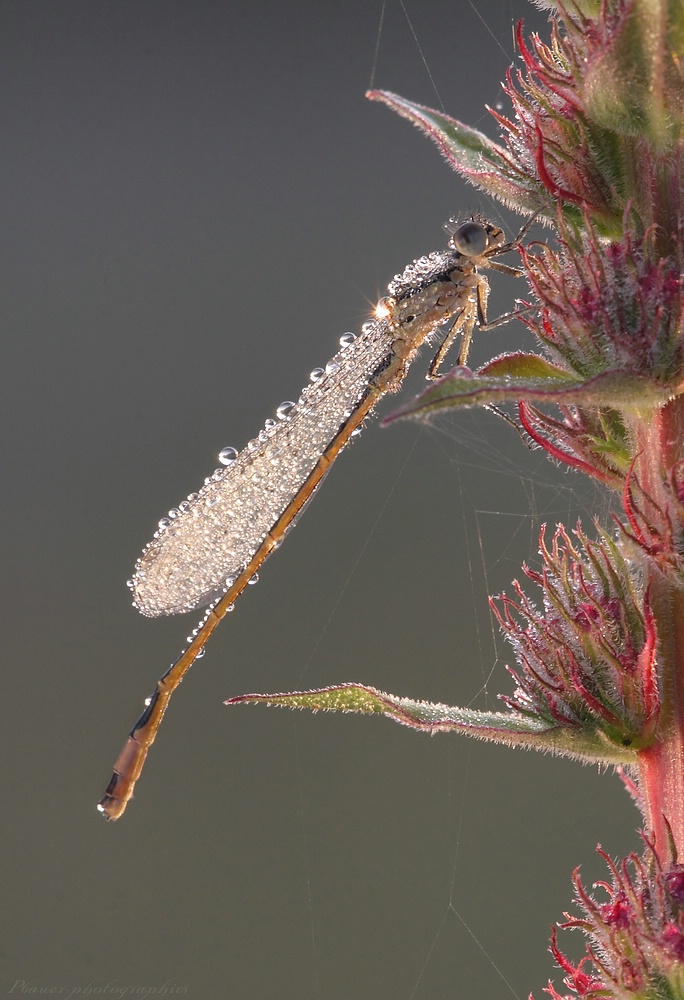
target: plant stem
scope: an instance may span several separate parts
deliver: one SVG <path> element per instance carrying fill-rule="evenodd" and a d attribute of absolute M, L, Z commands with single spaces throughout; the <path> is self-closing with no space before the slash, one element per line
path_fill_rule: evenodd
<path fill-rule="evenodd" d="M 659 734 L 654 744 L 639 753 L 639 764 L 647 821 L 646 826 L 653 834 L 657 853 L 663 861 L 684 859 L 684 590 L 676 574 L 657 565 L 657 558 L 651 561 L 647 573 L 647 583 L 658 638 L 661 700 Z M 664 521 L 678 501 L 669 491 L 668 481 L 684 458 L 684 407 L 679 397 L 647 419 L 640 419 L 637 434 L 638 457 L 636 469 L 641 488 L 660 506 Z M 671 857 L 673 848 L 677 857 Z"/>

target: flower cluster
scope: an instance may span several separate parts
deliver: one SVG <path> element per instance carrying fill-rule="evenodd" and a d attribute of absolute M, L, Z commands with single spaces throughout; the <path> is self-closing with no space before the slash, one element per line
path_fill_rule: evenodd
<path fill-rule="evenodd" d="M 609 371 L 623 371 L 650 377 L 677 388 L 684 366 L 684 322 L 682 295 L 682 253 L 663 257 L 655 247 L 655 229 L 639 238 L 626 232 L 622 240 L 608 243 L 601 240 L 587 219 L 581 238 L 571 238 L 566 226 L 558 252 L 544 245 L 538 253 L 522 250 L 526 271 L 539 305 L 538 311 L 526 321 L 555 361 L 565 364 L 573 373 L 585 378 Z M 676 231 L 670 236 L 680 250 L 680 234 Z"/>
<path fill-rule="evenodd" d="M 523 400 L 519 415 L 529 435 L 555 458 L 621 490 L 636 455 L 634 435 L 630 434 L 630 417 L 635 410 L 652 408 L 680 390 L 684 368 L 684 305 L 680 232 L 667 234 L 678 252 L 663 257 L 657 247 L 655 227 L 639 238 L 626 232 L 621 241 L 608 243 L 600 238 L 587 216 L 582 235 L 572 234 L 561 218 L 559 249 L 548 247 L 522 250 L 526 271 L 539 306 L 525 321 L 555 363 L 576 376 L 584 391 L 577 395 L 578 403 L 598 403 L 602 406 L 561 405 L 561 422 Z"/>
<path fill-rule="evenodd" d="M 510 180 L 518 184 L 521 190 L 544 187 L 547 200 L 562 200 L 566 205 L 580 207 L 606 223 L 610 218 L 614 189 L 613 178 L 601 169 L 601 161 L 593 155 L 596 137 L 587 116 L 578 81 L 581 77 L 585 56 L 581 42 L 583 35 L 563 37 L 554 23 L 550 46 L 534 35 L 528 48 L 522 33 L 522 25 L 518 26 L 517 43 L 524 62 L 524 71 L 508 71 L 505 89 L 513 106 L 513 121 L 489 109 L 501 127 L 508 153 L 506 160 Z"/>
<path fill-rule="evenodd" d="M 519 25 L 518 44 L 525 70 L 508 74 L 506 89 L 514 110 L 513 121 L 491 111 L 501 126 L 508 153 L 506 164 L 508 176 L 523 192 L 541 186 L 545 201 L 562 206 L 569 220 L 577 213 L 590 216 L 605 235 L 621 232 L 626 209 L 635 227 L 645 231 L 653 222 L 663 222 L 662 208 L 679 203 L 679 159 L 677 148 L 681 135 L 684 100 L 684 69 L 677 55 L 684 21 L 682 9 L 673 4 L 655 4 L 642 0 L 605 0 L 601 4 L 589 1 L 582 6 L 594 9 L 582 12 L 577 4 L 560 2 L 555 5 L 565 30 L 562 35 L 556 22 L 548 45 L 535 35 L 527 45 Z"/>
<path fill-rule="evenodd" d="M 657 634 L 647 595 L 643 595 L 613 540 L 604 535 L 599 543 L 591 543 L 578 528 L 575 533 L 580 546 L 575 546 L 563 527 L 559 526 L 548 548 L 543 531 L 539 545 L 543 564 L 540 572 L 524 567 L 525 574 L 543 590 L 543 609 L 538 609 L 515 581 L 516 601 L 504 595 L 491 603 L 502 630 L 515 651 L 519 669 L 511 672 L 518 686 L 513 695 L 501 698 L 512 710 L 564 726 L 586 729 L 595 728 L 607 741 L 632 748 L 648 745 L 652 741 L 658 719 L 659 704 L 656 669 Z"/>
<path fill-rule="evenodd" d="M 601 891 L 603 898 L 599 899 L 586 889 L 577 869 L 573 876 L 576 902 L 582 912 L 580 916 L 567 915 L 561 929 L 580 929 L 587 937 L 586 953 L 578 963 L 571 962 L 559 949 L 555 930 L 551 942 L 552 954 L 565 974 L 565 986 L 572 991 L 571 996 L 561 996 L 550 982 L 545 991 L 555 1000 L 570 1000 L 572 995 L 590 1000 L 602 998 L 663 997 L 681 997 L 684 984 L 684 866 L 678 864 L 663 870 L 652 844 L 646 839 L 646 849 L 642 857 L 633 853 L 617 865 L 602 849 L 597 849 L 609 868 L 610 881 L 597 882 L 593 888 Z"/>

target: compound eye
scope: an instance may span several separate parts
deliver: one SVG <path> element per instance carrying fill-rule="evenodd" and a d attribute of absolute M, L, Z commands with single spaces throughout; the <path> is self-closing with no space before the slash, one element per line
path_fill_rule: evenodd
<path fill-rule="evenodd" d="M 453 234 L 450 241 L 452 247 L 464 256 L 473 257 L 481 255 L 488 247 L 488 235 L 484 226 L 480 223 L 473 221 L 469 221 L 460 225 Z"/>

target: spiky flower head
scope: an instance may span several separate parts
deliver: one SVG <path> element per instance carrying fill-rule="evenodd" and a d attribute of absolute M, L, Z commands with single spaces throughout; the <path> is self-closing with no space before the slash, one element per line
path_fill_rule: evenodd
<path fill-rule="evenodd" d="M 643 594 L 614 542 L 603 533 L 599 543 L 590 542 L 578 526 L 575 544 L 562 526 L 558 527 L 548 547 L 543 532 L 540 541 L 542 571 L 524 568 L 527 577 L 540 586 L 544 600 L 541 610 L 527 597 L 519 583 L 515 582 L 516 599 L 506 596 L 493 601 L 493 609 L 518 661 L 518 671 L 511 671 L 518 687 L 512 696 L 502 697 L 510 709 L 571 728 L 597 730 L 606 741 L 634 749 L 651 743 L 659 715 L 656 670 L 656 634 L 647 594 Z"/>
<path fill-rule="evenodd" d="M 614 998 L 620 1000 L 642 998 L 681 998 L 684 993 L 684 866 L 676 864 L 669 868 L 662 867 L 651 843 L 644 837 L 646 846 L 642 856 L 633 853 L 617 864 L 599 846 L 598 851 L 609 868 L 609 880 L 596 882 L 591 893 L 586 889 L 578 869 L 574 873 L 575 901 L 581 912 L 579 916 L 567 914 L 561 929 L 580 929 L 587 937 L 586 953 L 579 962 L 573 962 L 559 949 L 555 929 L 551 941 L 552 954 L 565 974 L 564 983 L 572 994 L 561 996 L 550 982 L 545 991 L 555 1000 Z"/>

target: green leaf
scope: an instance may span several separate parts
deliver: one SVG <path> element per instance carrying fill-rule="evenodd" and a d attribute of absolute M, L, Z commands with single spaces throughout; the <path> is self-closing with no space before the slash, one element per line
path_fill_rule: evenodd
<path fill-rule="evenodd" d="M 528 380 L 535 383 L 558 383 L 562 385 L 577 381 L 572 374 L 565 369 L 558 367 L 539 355 L 519 352 L 519 353 L 501 355 L 490 362 L 478 371 L 478 375 L 486 375 L 490 377 L 504 378 L 520 380 Z"/>
<path fill-rule="evenodd" d="M 408 120 L 432 139 L 453 168 L 475 185 L 511 208 L 525 214 L 540 212 L 555 221 L 555 203 L 551 204 L 548 193 L 541 183 L 523 173 L 512 163 L 506 150 L 477 130 L 458 121 L 443 113 L 409 101 L 393 93 L 373 89 L 365 94 L 369 99 L 383 103 Z"/>
<path fill-rule="evenodd" d="M 625 371 L 610 371 L 582 380 L 537 355 L 518 353 L 499 356 L 475 373 L 466 374 L 461 366 L 448 373 L 415 398 L 394 411 L 382 421 L 384 426 L 402 417 L 420 417 L 445 408 L 517 402 L 522 399 L 529 402 L 573 404 L 593 408 L 612 407 L 623 412 L 657 407 L 669 401 L 673 395 L 672 388 L 650 377 Z"/>
<path fill-rule="evenodd" d="M 515 712 L 485 712 L 394 696 L 365 685 L 349 683 L 309 691 L 268 694 L 247 694 L 230 698 L 225 704 L 261 703 L 269 706 L 305 709 L 315 711 L 336 711 L 385 716 L 410 728 L 432 734 L 439 732 L 455 732 L 500 744 L 540 750 L 585 761 L 620 764 L 633 763 L 636 758 L 635 752 L 611 743 L 596 729 L 551 725 L 545 720 Z"/>

